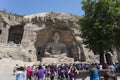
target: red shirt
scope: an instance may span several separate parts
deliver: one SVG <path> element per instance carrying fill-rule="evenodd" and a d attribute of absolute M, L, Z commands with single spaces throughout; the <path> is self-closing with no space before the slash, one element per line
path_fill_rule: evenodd
<path fill-rule="evenodd" d="M 31 76 L 31 68 L 28 67 L 26 70 L 27 71 L 26 75 L 27 73 L 27 76 Z"/>

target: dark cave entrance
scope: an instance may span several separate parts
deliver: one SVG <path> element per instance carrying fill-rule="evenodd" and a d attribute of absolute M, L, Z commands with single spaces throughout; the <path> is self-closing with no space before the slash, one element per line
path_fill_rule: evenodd
<path fill-rule="evenodd" d="M 14 25 L 16 26 L 11 26 L 9 30 L 8 42 L 12 42 L 11 41 L 16 44 L 20 44 L 22 40 L 24 31 L 24 26 L 22 25 Z"/>
<path fill-rule="evenodd" d="M 106 53 L 105 55 L 106 59 L 108 65 L 113 65 L 112 57 L 110 53 Z"/>
<path fill-rule="evenodd" d="M 0 28 L 0 36 L 2 34 L 2 30 Z"/>

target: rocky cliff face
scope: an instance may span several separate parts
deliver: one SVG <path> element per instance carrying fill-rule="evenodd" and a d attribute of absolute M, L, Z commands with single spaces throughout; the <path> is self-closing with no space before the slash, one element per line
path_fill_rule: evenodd
<path fill-rule="evenodd" d="M 0 19 L 1 25 L 0 26 L 3 26 L 2 24 L 6 24 L 4 26 L 7 25 L 11 25 L 9 26 L 16 25 L 17 25 L 21 23 L 22 21 L 23 23 L 23 16 L 15 14 L 9 13 L 2 11 L 0 11 Z"/>
<path fill-rule="evenodd" d="M 61 37 L 60 36 L 60 41 L 64 43 L 67 47 L 69 54 L 69 56 L 74 57 L 72 56 L 77 55 L 71 52 L 73 44 L 71 43 L 75 42 L 77 43 L 76 46 L 79 46 L 80 52 L 79 56 L 81 61 L 96 62 L 94 61 L 98 62 L 98 56 L 96 56 L 91 52 L 87 49 L 81 44 L 82 40 L 79 36 L 80 34 L 80 26 L 76 24 L 77 21 L 79 17 L 69 14 L 52 12 L 46 13 L 35 14 L 26 16 L 21 16 L 0 12 L 0 49 L 1 47 L 0 54 L 0 58 L 4 58 L 2 57 L 8 58 L 17 59 L 25 61 L 36 61 L 36 59 L 38 59 L 44 56 L 46 45 L 47 43 L 52 41 L 52 37 L 54 32 L 59 32 Z M 38 54 L 39 53 L 41 54 Z"/>

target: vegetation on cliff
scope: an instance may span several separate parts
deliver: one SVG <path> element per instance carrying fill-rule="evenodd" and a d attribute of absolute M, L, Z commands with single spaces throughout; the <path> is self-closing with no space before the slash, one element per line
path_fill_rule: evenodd
<path fill-rule="evenodd" d="M 4 10 L 0 11 L 1 12 L 4 14 L 12 15 L 16 17 L 23 17 L 25 15 L 20 15 L 15 13 L 9 12 L 7 10 Z"/>

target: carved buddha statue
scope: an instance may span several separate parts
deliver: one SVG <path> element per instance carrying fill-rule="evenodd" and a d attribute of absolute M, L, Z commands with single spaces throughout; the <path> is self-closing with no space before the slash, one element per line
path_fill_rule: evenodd
<path fill-rule="evenodd" d="M 46 56 L 54 57 L 67 56 L 67 48 L 65 44 L 61 42 L 60 41 L 60 34 L 57 32 L 55 32 L 52 37 L 53 41 L 52 42 L 48 42 L 46 47 L 45 50 L 45 56 L 48 55 Z"/>

